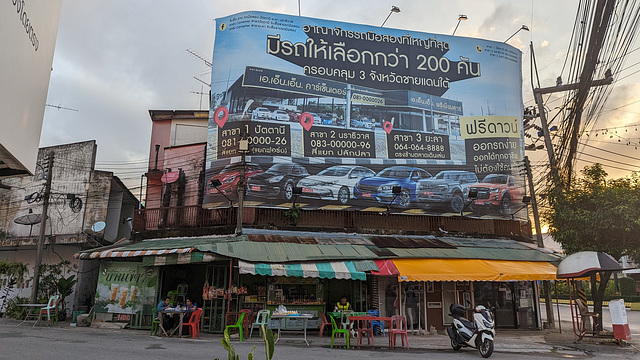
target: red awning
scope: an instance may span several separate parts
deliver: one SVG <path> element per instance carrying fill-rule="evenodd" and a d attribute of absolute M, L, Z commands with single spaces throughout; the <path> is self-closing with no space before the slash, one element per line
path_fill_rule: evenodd
<path fill-rule="evenodd" d="M 377 265 L 380 270 L 381 271 L 371 271 L 372 276 L 373 275 L 382 276 L 397 276 L 401 274 L 399 272 L 392 260 L 375 260 L 376 265 Z"/>

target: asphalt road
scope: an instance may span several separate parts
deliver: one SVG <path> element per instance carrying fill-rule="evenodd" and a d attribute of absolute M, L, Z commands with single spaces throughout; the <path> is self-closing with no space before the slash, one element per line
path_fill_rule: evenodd
<path fill-rule="evenodd" d="M 573 330 L 571 322 L 571 311 L 569 305 L 561 304 L 557 305 L 553 303 L 554 319 L 558 319 L 558 309 L 560 314 L 560 319 L 562 322 L 562 332 L 572 332 Z M 631 342 L 640 346 L 640 311 L 633 311 L 627 310 L 627 318 L 631 332 L 632 340 Z M 604 307 L 603 310 L 603 326 L 605 330 L 612 331 L 611 319 L 608 307 Z M 546 321 L 546 309 L 544 304 L 541 304 L 540 309 L 541 318 Z M 593 310 L 591 306 L 589 310 Z"/>
<path fill-rule="evenodd" d="M 201 339 L 175 338 L 163 338 L 149 335 L 148 331 L 102 329 L 69 327 L 65 322 L 57 327 L 31 327 L 28 323 L 18 326 L 15 320 L 0 319 L 0 359 L 88 359 L 95 360 L 134 359 L 228 359 L 227 353 L 220 344 L 220 337 L 207 334 Z M 416 344 L 423 339 L 438 340 L 430 344 L 431 348 L 405 350 L 407 349 L 348 350 L 344 348 L 329 348 L 325 336 L 323 344 L 314 337 L 312 346 L 308 347 L 301 343 L 279 342 L 276 346 L 275 359 L 282 360 L 321 359 L 431 359 L 481 359 L 479 353 L 472 349 L 455 352 L 448 347 L 446 335 L 417 337 L 410 336 L 410 342 Z M 514 333 L 496 338 L 496 351 L 491 359 L 526 359 L 559 358 L 586 359 L 596 358 L 611 359 L 635 359 L 639 354 L 626 352 L 601 354 L 584 353 L 566 348 L 551 348 L 532 338 L 541 339 L 542 335 L 536 333 Z M 235 338 L 233 342 L 241 359 L 245 359 L 254 346 L 256 347 L 254 355 L 256 359 L 264 359 L 264 343 L 259 339 L 252 339 L 241 343 Z M 344 339 L 337 339 L 337 343 L 344 345 Z"/>

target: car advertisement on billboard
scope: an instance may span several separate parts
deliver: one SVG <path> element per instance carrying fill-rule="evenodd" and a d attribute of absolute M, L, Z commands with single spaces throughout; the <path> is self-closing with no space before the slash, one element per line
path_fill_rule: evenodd
<path fill-rule="evenodd" d="M 521 170 L 523 155 L 521 52 L 508 44 L 486 40 L 385 28 L 264 12 L 244 12 L 216 19 L 216 31 L 212 64 L 211 95 L 204 206 L 208 208 L 224 207 L 237 201 L 239 184 L 243 175 L 246 182 L 245 206 L 290 207 L 294 201 L 304 209 L 321 209 L 433 214 L 527 218 L 522 203 L 525 181 Z"/>

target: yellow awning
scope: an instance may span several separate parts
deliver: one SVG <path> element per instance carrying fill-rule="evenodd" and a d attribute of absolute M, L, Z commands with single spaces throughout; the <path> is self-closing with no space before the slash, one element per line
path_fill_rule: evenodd
<path fill-rule="evenodd" d="M 399 281 L 523 281 L 546 280 L 555 280 L 557 267 L 548 262 L 542 262 L 472 259 L 415 259 L 394 259 L 393 261 L 400 274 Z"/>

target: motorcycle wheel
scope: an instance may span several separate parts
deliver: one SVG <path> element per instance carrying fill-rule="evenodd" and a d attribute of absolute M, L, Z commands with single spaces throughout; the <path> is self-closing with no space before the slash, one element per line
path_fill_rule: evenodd
<path fill-rule="evenodd" d="M 463 347 L 460 345 L 452 339 L 451 340 L 451 346 L 454 351 L 457 351 L 461 349 Z"/>
<path fill-rule="evenodd" d="M 491 356 L 493 352 L 494 346 L 493 340 L 487 339 L 480 344 L 479 351 L 481 355 L 483 358 L 487 358 Z"/>

